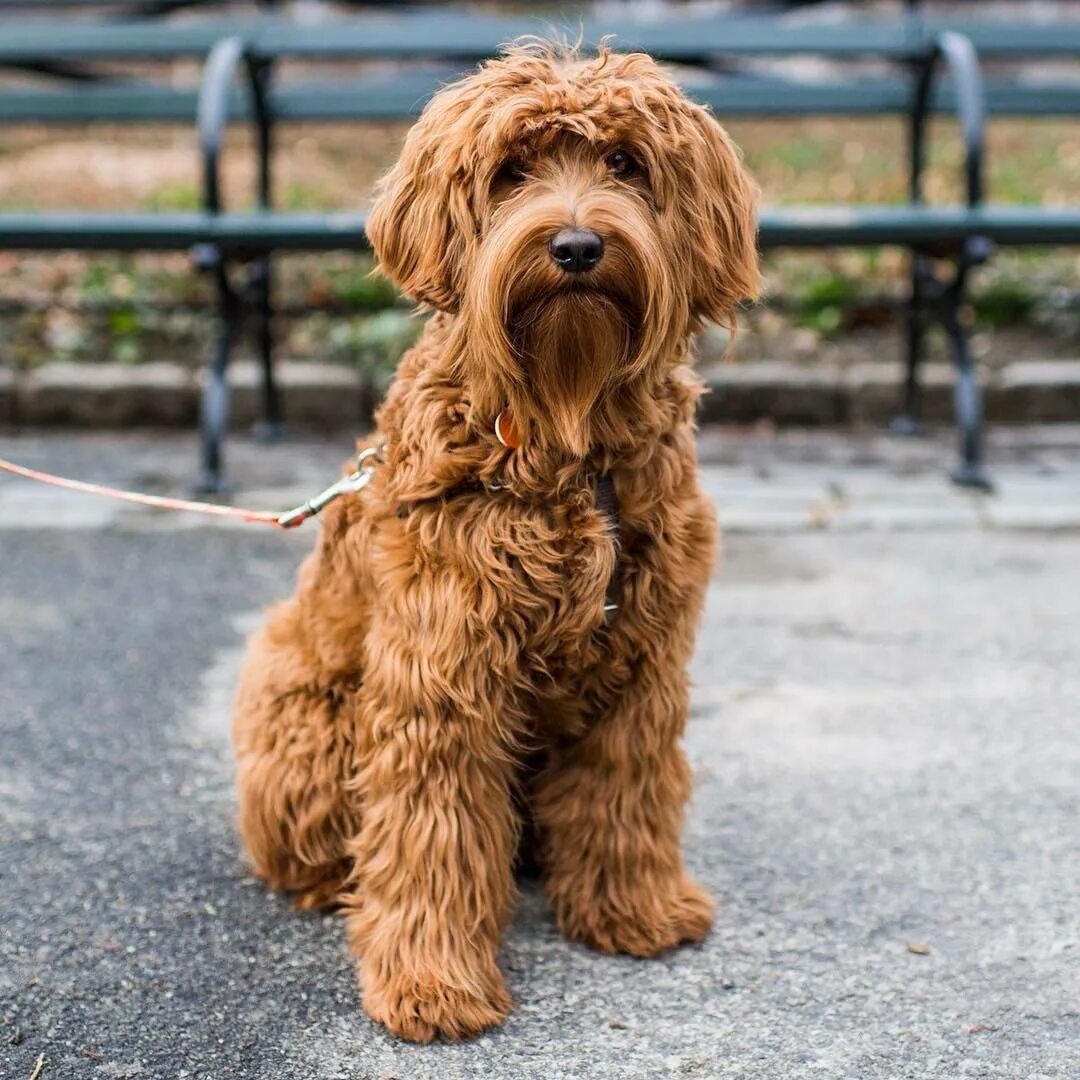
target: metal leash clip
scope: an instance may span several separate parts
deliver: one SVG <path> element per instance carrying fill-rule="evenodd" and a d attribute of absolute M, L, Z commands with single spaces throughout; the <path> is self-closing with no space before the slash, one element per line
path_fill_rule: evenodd
<path fill-rule="evenodd" d="M 328 505 L 343 495 L 358 493 L 370 483 L 384 448 L 384 443 L 377 446 L 365 448 L 357 456 L 355 470 L 300 506 L 281 514 L 277 519 L 277 526 L 287 529 L 298 526 L 310 518 L 317 515 Z"/>

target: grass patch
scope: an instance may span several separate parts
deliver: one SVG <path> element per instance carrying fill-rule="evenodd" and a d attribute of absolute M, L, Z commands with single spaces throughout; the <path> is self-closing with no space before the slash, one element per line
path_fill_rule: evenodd
<path fill-rule="evenodd" d="M 859 295 L 859 285 L 855 280 L 844 275 L 826 273 L 805 283 L 796 295 L 795 302 L 798 323 L 826 336 L 834 334 L 840 329 L 843 322 L 845 309 L 852 305 Z"/>
<path fill-rule="evenodd" d="M 203 208 L 201 192 L 195 184 L 182 181 L 170 181 L 151 191 L 142 201 L 143 208 L 149 211 L 164 213 L 171 212 L 175 213 L 196 212 Z"/>
<path fill-rule="evenodd" d="M 1015 278 L 1002 277 L 984 284 L 977 288 L 973 297 L 973 306 L 976 318 L 981 323 L 997 328 L 1026 324 L 1032 321 L 1038 307 L 1038 298 L 1026 282 Z"/>
<path fill-rule="evenodd" d="M 377 311 L 395 306 L 399 301 L 400 295 L 394 285 L 385 277 L 373 272 L 373 260 L 365 258 L 355 264 L 329 271 L 327 278 L 332 294 L 345 305 L 364 311 Z"/>

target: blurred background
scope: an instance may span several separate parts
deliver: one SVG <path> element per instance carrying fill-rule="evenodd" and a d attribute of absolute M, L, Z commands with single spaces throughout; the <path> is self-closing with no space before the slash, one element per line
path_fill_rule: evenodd
<path fill-rule="evenodd" d="M 195 119 L 209 48 L 230 34 L 265 43 L 273 106 L 272 206 L 298 214 L 363 210 L 428 91 L 515 33 L 587 25 L 587 41 L 611 28 L 617 45 L 653 47 L 689 89 L 710 103 L 741 145 L 770 208 L 796 204 L 902 204 L 908 199 L 910 106 L 920 51 L 943 27 L 973 28 L 992 114 L 985 131 L 985 199 L 996 204 L 1053 207 L 1076 203 L 1080 181 L 1080 59 L 1076 51 L 1080 4 L 1046 2 L 916 3 L 740 3 L 639 0 L 573 5 L 511 3 L 331 4 L 314 0 L 262 5 L 152 0 L 106 5 L 71 0 L 1 0 L 0 5 L 0 211 L 44 216 L 61 209 L 105 213 L 191 213 L 204 206 L 203 168 Z M 745 315 L 749 330 L 730 355 L 723 334 L 705 334 L 701 361 L 729 391 L 710 402 L 711 418 L 787 423 L 889 421 L 900 397 L 901 335 L 910 284 L 910 254 L 902 248 L 823 246 L 768 254 L 766 303 Z M 0 366 L 20 375 L 54 363 L 204 366 L 213 349 L 215 276 L 184 252 L 7 251 L 0 220 Z M 368 254 L 341 252 L 284 254 L 275 259 L 274 353 L 281 361 L 328 362 L 362 373 L 358 420 L 419 325 L 385 281 L 370 276 Z M 989 385 L 1019 356 L 1048 361 L 1075 357 L 1080 329 L 1080 255 L 1074 247 L 997 250 L 970 282 L 971 350 Z M 841 405 L 754 389 L 752 364 L 807 365 L 839 386 L 854 365 L 881 362 L 880 393 Z M 931 125 L 923 195 L 932 204 L 962 205 L 965 148 L 947 101 Z M 237 97 L 220 163 L 226 208 L 252 208 L 259 166 L 242 97 Z M 155 413 L 145 399 L 112 420 L 194 423 L 196 403 L 193 389 L 179 405 Z M 95 424 L 95 409 L 51 407 L 39 396 L 15 420 Z M 692 54 L 696 33 L 710 21 L 733 32 L 718 39 L 725 50 Z M 1037 421 L 1063 417 L 1028 412 L 991 395 L 991 417 Z M 257 350 L 257 335 L 236 333 L 234 385 Z M 927 405 L 938 420 L 950 418 L 947 376 Z M 234 399 L 234 424 L 254 420 L 258 404 Z M 928 359 L 949 360 L 945 338 L 930 334 Z M 1015 27 L 1043 30 L 1027 48 Z M 1059 23 L 1070 29 L 1072 45 L 1054 34 Z M 378 24 L 382 47 L 361 29 Z M 301 404 L 294 421 L 313 421 Z"/>

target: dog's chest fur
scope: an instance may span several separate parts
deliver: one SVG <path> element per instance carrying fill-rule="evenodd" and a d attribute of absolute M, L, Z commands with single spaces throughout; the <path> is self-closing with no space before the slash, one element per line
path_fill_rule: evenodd
<path fill-rule="evenodd" d="M 351 585 L 340 611 L 358 631 L 349 638 L 359 646 L 368 626 L 387 619 L 408 626 L 411 649 L 466 663 L 483 654 L 490 667 L 475 677 L 511 687 L 514 700 L 536 704 L 528 712 L 553 735 L 573 730 L 614 703 L 645 655 L 669 647 L 669 627 L 686 624 L 685 612 L 698 610 L 711 565 L 715 524 L 712 509 L 698 489 L 691 420 L 700 385 L 688 368 L 677 364 L 630 417 L 622 446 L 599 450 L 585 461 L 554 453 L 539 444 L 508 452 L 474 413 L 442 361 L 440 338 L 430 326 L 416 349 L 405 357 L 379 417 L 379 432 L 389 449 L 370 489 L 328 518 L 327 548 L 341 547 Z M 598 496 L 598 480 L 609 475 L 617 513 Z M 344 661 L 361 678 L 365 655 L 360 648 Z M 605 606 L 612 598 L 619 606 L 612 619 L 605 619 Z"/>
<path fill-rule="evenodd" d="M 500 627 L 548 663 L 559 655 L 581 656 L 605 622 L 604 608 L 611 582 L 620 578 L 621 521 L 597 503 L 595 478 L 586 473 L 562 498 L 550 501 L 525 499 L 510 491 L 474 490 L 415 510 L 412 526 L 421 540 L 423 555 L 463 584 L 464 600 L 489 627 Z"/>
<path fill-rule="evenodd" d="M 531 711 L 543 735 L 556 736 L 579 730 L 587 713 L 593 713 L 615 654 L 626 651 L 617 611 L 609 620 L 604 609 L 613 591 L 621 605 L 624 589 L 633 587 L 635 576 L 634 554 L 651 545 L 650 538 L 597 503 L 595 477 L 584 473 L 563 499 L 549 504 L 527 501 L 510 492 L 472 492 L 421 510 L 417 529 L 437 539 L 425 555 L 461 585 L 462 601 L 471 606 L 476 633 L 497 635 L 519 658 L 517 674 L 523 692 L 532 697 L 537 707 Z"/>

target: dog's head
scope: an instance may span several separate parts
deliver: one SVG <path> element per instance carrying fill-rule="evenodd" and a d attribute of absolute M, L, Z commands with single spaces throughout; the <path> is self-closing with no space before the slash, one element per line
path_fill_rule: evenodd
<path fill-rule="evenodd" d="M 649 56 L 605 51 L 585 60 L 543 45 L 518 47 L 435 95 L 408 136 L 400 159 L 384 179 L 368 228 L 382 268 L 404 291 L 438 309 L 457 313 L 457 357 L 476 406 L 492 415 L 508 402 L 524 423 L 577 453 L 587 452 L 591 439 L 589 416 L 598 402 L 621 386 L 656 377 L 679 342 L 706 320 L 730 322 L 737 303 L 758 293 L 755 217 L 756 191 L 723 129 L 706 110 L 690 102 Z"/>

